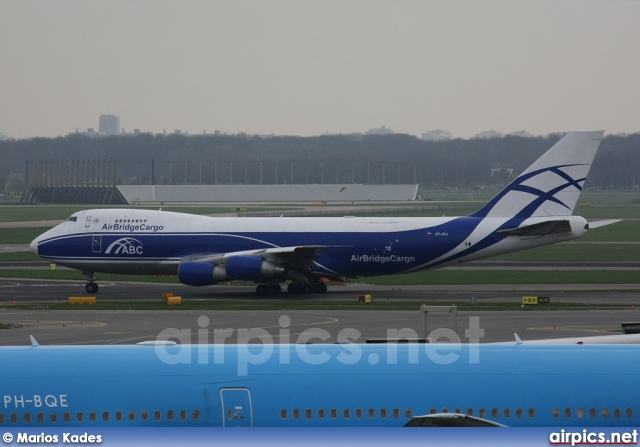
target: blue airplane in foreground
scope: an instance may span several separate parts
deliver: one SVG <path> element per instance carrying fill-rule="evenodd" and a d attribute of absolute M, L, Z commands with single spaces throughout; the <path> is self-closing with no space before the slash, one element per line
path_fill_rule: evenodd
<path fill-rule="evenodd" d="M 0 347 L 0 427 L 207 426 L 273 426 L 342 426 L 554 426 L 571 427 L 640 426 L 640 350 L 638 345 L 594 345 L 388 344 L 287 344 L 221 345 L 37 346 Z"/>
<path fill-rule="evenodd" d="M 584 218 L 572 214 L 604 132 L 600 131 L 575 131 L 567 134 L 486 205 L 474 214 L 464 217 L 410 218 L 219 218 L 170 212 L 134 209 L 95 209 L 76 212 L 64 222 L 36 238 L 31 244 L 31 250 L 46 260 L 83 271 L 89 278 L 85 288 L 88 293 L 98 292 L 94 272 L 134 274 L 178 275 L 180 282 L 194 286 L 205 286 L 233 280 L 256 281 L 258 294 L 278 294 L 285 282 L 290 293 L 325 293 L 327 288 L 322 279 L 340 280 L 350 278 L 406 273 L 442 267 L 582 237 L 590 229 L 613 222 L 588 223 Z"/>

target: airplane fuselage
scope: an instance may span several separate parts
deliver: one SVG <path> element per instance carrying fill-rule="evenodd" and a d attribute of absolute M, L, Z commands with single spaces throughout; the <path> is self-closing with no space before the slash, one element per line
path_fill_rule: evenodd
<path fill-rule="evenodd" d="M 362 345 L 350 343 L 330 345 L 217 345 L 45 347 L 0 347 L 3 366 L 0 371 L 0 425 L 72 426 L 402 426 L 421 416 L 442 413 L 467 414 L 510 426 L 639 426 L 640 418 L 638 369 L 640 354 L 637 345 L 501 346 L 465 344 L 444 345 L 416 344 Z"/>
<path fill-rule="evenodd" d="M 75 221 L 66 221 L 33 241 L 32 247 L 41 257 L 58 264 L 86 271 L 133 274 L 176 274 L 180 261 L 201 256 L 294 246 L 328 246 L 320 252 L 312 267 L 317 273 L 350 277 L 396 274 L 444 266 L 576 238 L 586 233 L 584 218 L 570 216 L 571 232 L 534 237 L 507 236 L 499 234 L 495 230 L 536 223 L 536 218 L 516 221 L 506 218 L 453 217 L 431 218 L 359 218 L 353 217 L 331 218 L 222 218 L 138 209 L 101 209 L 83 211 L 74 215 Z"/>

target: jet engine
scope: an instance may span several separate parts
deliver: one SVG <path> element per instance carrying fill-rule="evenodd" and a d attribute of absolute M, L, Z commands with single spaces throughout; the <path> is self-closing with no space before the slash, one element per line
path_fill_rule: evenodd
<path fill-rule="evenodd" d="M 285 276 L 285 269 L 269 260 L 253 256 L 239 256 L 228 257 L 225 264 L 216 264 L 198 261 L 185 261 L 180 264 L 178 270 L 178 278 L 181 283 L 193 286 L 202 286 L 213 285 L 220 281 L 239 280 L 259 281 L 265 277 Z"/>

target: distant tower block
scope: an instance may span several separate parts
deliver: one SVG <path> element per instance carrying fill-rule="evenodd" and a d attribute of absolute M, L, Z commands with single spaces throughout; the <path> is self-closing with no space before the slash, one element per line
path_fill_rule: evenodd
<path fill-rule="evenodd" d="M 112 115 L 100 115 L 99 120 L 99 132 L 106 136 L 118 135 L 120 132 L 120 120 L 118 116 Z"/>

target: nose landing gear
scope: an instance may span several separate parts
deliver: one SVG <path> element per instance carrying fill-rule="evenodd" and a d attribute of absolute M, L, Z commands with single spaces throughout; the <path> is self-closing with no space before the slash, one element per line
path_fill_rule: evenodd
<path fill-rule="evenodd" d="M 95 283 L 95 280 L 94 273 L 92 272 L 83 271 L 82 273 L 89 278 L 85 286 L 85 288 L 86 292 L 92 294 L 97 293 L 97 292 L 99 288 L 98 284 Z"/>
<path fill-rule="evenodd" d="M 99 288 L 99 286 L 94 282 L 89 281 L 85 286 L 85 289 L 87 293 L 93 294 L 97 292 Z"/>

